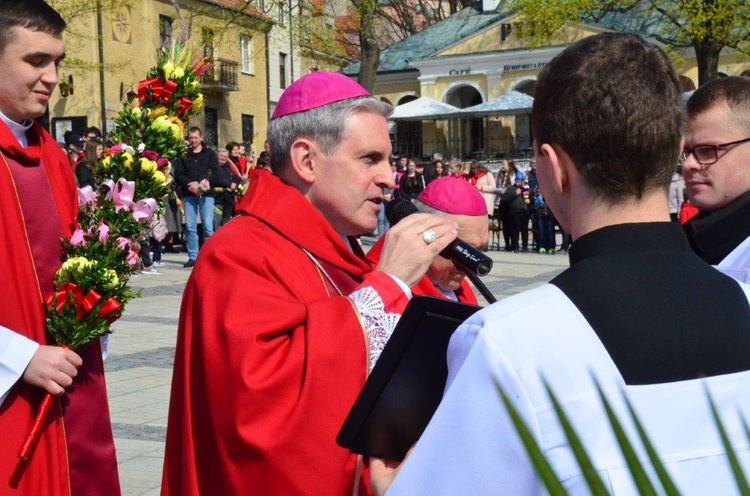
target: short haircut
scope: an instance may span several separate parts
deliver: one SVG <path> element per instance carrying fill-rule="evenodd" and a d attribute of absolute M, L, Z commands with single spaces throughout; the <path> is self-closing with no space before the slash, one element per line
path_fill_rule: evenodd
<path fill-rule="evenodd" d="M 345 127 L 350 117 L 360 113 L 371 113 L 387 118 L 394 109 L 391 105 L 372 97 L 363 97 L 335 102 L 327 105 L 302 112 L 290 114 L 271 120 L 268 127 L 267 134 L 271 157 L 271 164 L 274 173 L 278 175 L 287 168 L 291 160 L 291 148 L 296 139 L 305 138 L 315 141 L 326 155 L 330 155 L 335 152 L 342 140 Z"/>
<path fill-rule="evenodd" d="M 685 119 L 679 81 L 670 60 L 661 49 L 632 34 L 604 33 L 581 40 L 568 47 L 545 66 L 538 77 L 531 119 L 536 148 L 546 143 L 559 145 L 569 155 L 595 195 L 610 204 L 616 204 L 628 198 L 640 198 L 657 188 L 667 189 L 678 158 Z"/>
<path fill-rule="evenodd" d="M 731 120 L 740 128 L 750 131 L 750 78 L 738 76 L 720 77 L 701 86 L 693 93 L 687 103 L 688 118 L 692 118 L 716 106 L 724 103 L 729 107 L 731 114 Z"/>
<path fill-rule="evenodd" d="M 217 154 L 222 153 L 224 152 L 229 153 L 228 149 L 226 148 L 218 148 L 216 151 Z"/>
<path fill-rule="evenodd" d="M 226 148 L 229 152 L 230 151 L 236 147 L 238 148 L 241 146 L 240 143 L 231 141 L 226 144 Z"/>
<path fill-rule="evenodd" d="M 0 53 L 2 53 L 8 44 L 13 41 L 15 35 L 12 28 L 18 27 L 46 33 L 59 38 L 66 27 L 66 23 L 57 11 L 42 0 L 0 0 Z"/>
<path fill-rule="evenodd" d="M 191 126 L 187 131 L 188 135 L 192 133 L 198 133 L 201 137 L 203 136 L 203 132 L 202 131 L 199 127 L 195 126 Z"/>

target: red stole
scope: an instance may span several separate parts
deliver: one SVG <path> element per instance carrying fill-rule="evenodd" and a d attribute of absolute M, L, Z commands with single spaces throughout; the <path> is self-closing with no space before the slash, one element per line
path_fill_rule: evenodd
<path fill-rule="evenodd" d="M 0 306 L 0 324 L 42 344 L 49 343 L 45 330 L 42 299 L 52 288 L 52 278 L 59 265 L 59 237 L 70 235 L 75 225 L 77 202 L 73 177 L 66 158 L 58 146 L 40 126 L 34 125 L 27 133 L 29 146 L 23 149 L 4 123 L 0 123 L 0 254 L 0 271 L 5 277 L 3 290 L 13 304 Z M 28 431 L 43 391 L 19 381 L 13 388 L 0 409 L 0 429 L 3 433 L 5 449 L 0 450 L 0 494 L 69 495 L 97 494 L 105 486 L 111 494 L 119 494 L 119 483 L 98 343 L 79 352 L 84 361 L 76 382 L 49 415 L 42 437 L 30 461 L 24 465 L 19 464 L 16 456 L 17 450 Z M 102 456 L 90 456 L 91 446 Z"/>

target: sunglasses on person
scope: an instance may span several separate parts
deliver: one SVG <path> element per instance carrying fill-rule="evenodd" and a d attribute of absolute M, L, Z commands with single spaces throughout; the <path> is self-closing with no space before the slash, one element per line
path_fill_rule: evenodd
<path fill-rule="evenodd" d="M 687 160 L 688 156 L 692 154 L 698 163 L 703 166 L 707 166 L 712 165 L 719 160 L 719 150 L 742 144 L 750 141 L 750 137 L 747 138 L 717 145 L 699 145 L 690 149 L 686 148 L 681 152 L 680 159 L 680 166 Z"/>

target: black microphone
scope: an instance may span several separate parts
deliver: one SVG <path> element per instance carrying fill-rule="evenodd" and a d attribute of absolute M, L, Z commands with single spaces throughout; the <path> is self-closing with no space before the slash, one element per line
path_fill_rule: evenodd
<path fill-rule="evenodd" d="M 440 255 L 451 260 L 461 270 L 468 273 L 475 273 L 481 276 L 485 276 L 491 271 L 493 264 L 493 260 L 472 246 L 456 237 L 440 254 Z M 400 199 L 396 199 L 389 202 L 385 208 L 385 216 L 391 225 L 395 225 L 405 217 L 418 212 L 417 207 L 408 200 Z"/>

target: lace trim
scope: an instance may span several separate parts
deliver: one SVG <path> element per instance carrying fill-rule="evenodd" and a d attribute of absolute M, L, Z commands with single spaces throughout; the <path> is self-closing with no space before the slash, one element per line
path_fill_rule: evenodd
<path fill-rule="evenodd" d="M 351 294 L 350 297 L 358 309 L 364 322 L 369 343 L 370 372 L 372 370 L 394 329 L 400 317 L 399 313 L 389 313 L 385 312 L 385 306 L 383 301 L 379 294 L 371 287 L 365 287 Z"/>

